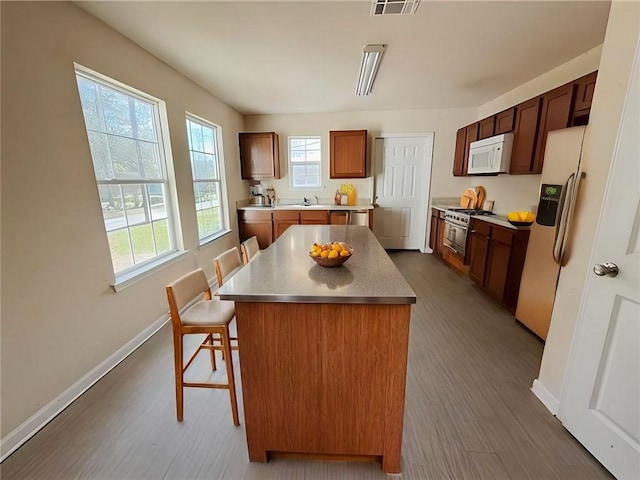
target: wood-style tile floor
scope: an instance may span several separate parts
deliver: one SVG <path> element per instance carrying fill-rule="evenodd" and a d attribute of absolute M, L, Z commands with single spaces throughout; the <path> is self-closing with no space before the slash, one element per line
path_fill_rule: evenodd
<path fill-rule="evenodd" d="M 513 317 L 475 287 L 467 277 L 459 276 L 432 256 L 413 252 L 393 252 L 391 257 L 419 297 L 412 314 L 402 457 L 403 479 L 608 479 L 613 478 L 555 419 L 529 390 L 537 375 L 544 345 L 515 321 Z M 244 428 L 232 425 L 228 393 L 224 390 L 192 389 L 185 390 L 185 420 L 181 424 L 175 420 L 171 330 L 168 324 L 0 465 L 2 480 L 29 479 L 364 479 L 386 478 L 378 464 L 275 459 L 265 464 L 248 462 Z M 210 365 L 204 352 L 192 373 L 200 379 L 210 376 Z M 219 370 L 210 377 L 224 381 L 224 368 L 219 362 Z M 239 381 L 240 411 L 242 423 L 241 385 Z M 236 378 L 240 380 L 236 357 Z"/>

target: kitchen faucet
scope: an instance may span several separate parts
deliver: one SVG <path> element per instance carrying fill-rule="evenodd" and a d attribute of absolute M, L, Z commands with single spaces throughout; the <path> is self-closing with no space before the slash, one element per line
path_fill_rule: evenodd
<path fill-rule="evenodd" d="M 319 201 L 318 196 L 314 196 L 316 200 L 316 205 L 319 205 Z"/>

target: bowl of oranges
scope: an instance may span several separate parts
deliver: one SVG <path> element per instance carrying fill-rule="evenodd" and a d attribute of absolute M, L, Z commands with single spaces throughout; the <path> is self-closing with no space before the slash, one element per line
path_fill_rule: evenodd
<path fill-rule="evenodd" d="M 526 211 L 513 211 L 508 213 L 507 218 L 510 223 L 515 226 L 529 226 L 535 221 L 536 217 L 535 213 L 530 212 Z"/>
<path fill-rule="evenodd" d="M 322 244 L 316 242 L 311 247 L 309 255 L 316 263 L 324 267 L 336 267 L 341 265 L 349 259 L 353 254 L 353 247 L 346 243 L 342 242 L 330 242 Z"/>

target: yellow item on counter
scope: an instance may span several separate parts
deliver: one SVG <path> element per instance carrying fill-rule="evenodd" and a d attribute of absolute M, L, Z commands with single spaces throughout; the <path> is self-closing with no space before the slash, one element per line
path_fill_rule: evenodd
<path fill-rule="evenodd" d="M 355 205 L 357 200 L 357 195 L 355 186 L 352 184 L 348 183 L 346 184 L 341 184 L 341 191 L 347 195 L 347 205 L 350 206 Z"/>

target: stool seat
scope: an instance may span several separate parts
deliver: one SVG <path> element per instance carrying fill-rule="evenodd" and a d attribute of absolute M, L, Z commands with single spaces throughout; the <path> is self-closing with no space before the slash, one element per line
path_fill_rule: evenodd
<path fill-rule="evenodd" d="M 216 300 L 202 300 L 188 309 L 181 315 L 182 325 L 187 326 L 197 326 L 220 325 L 228 324 L 233 318 L 235 314 L 234 305 L 234 301 Z"/>

